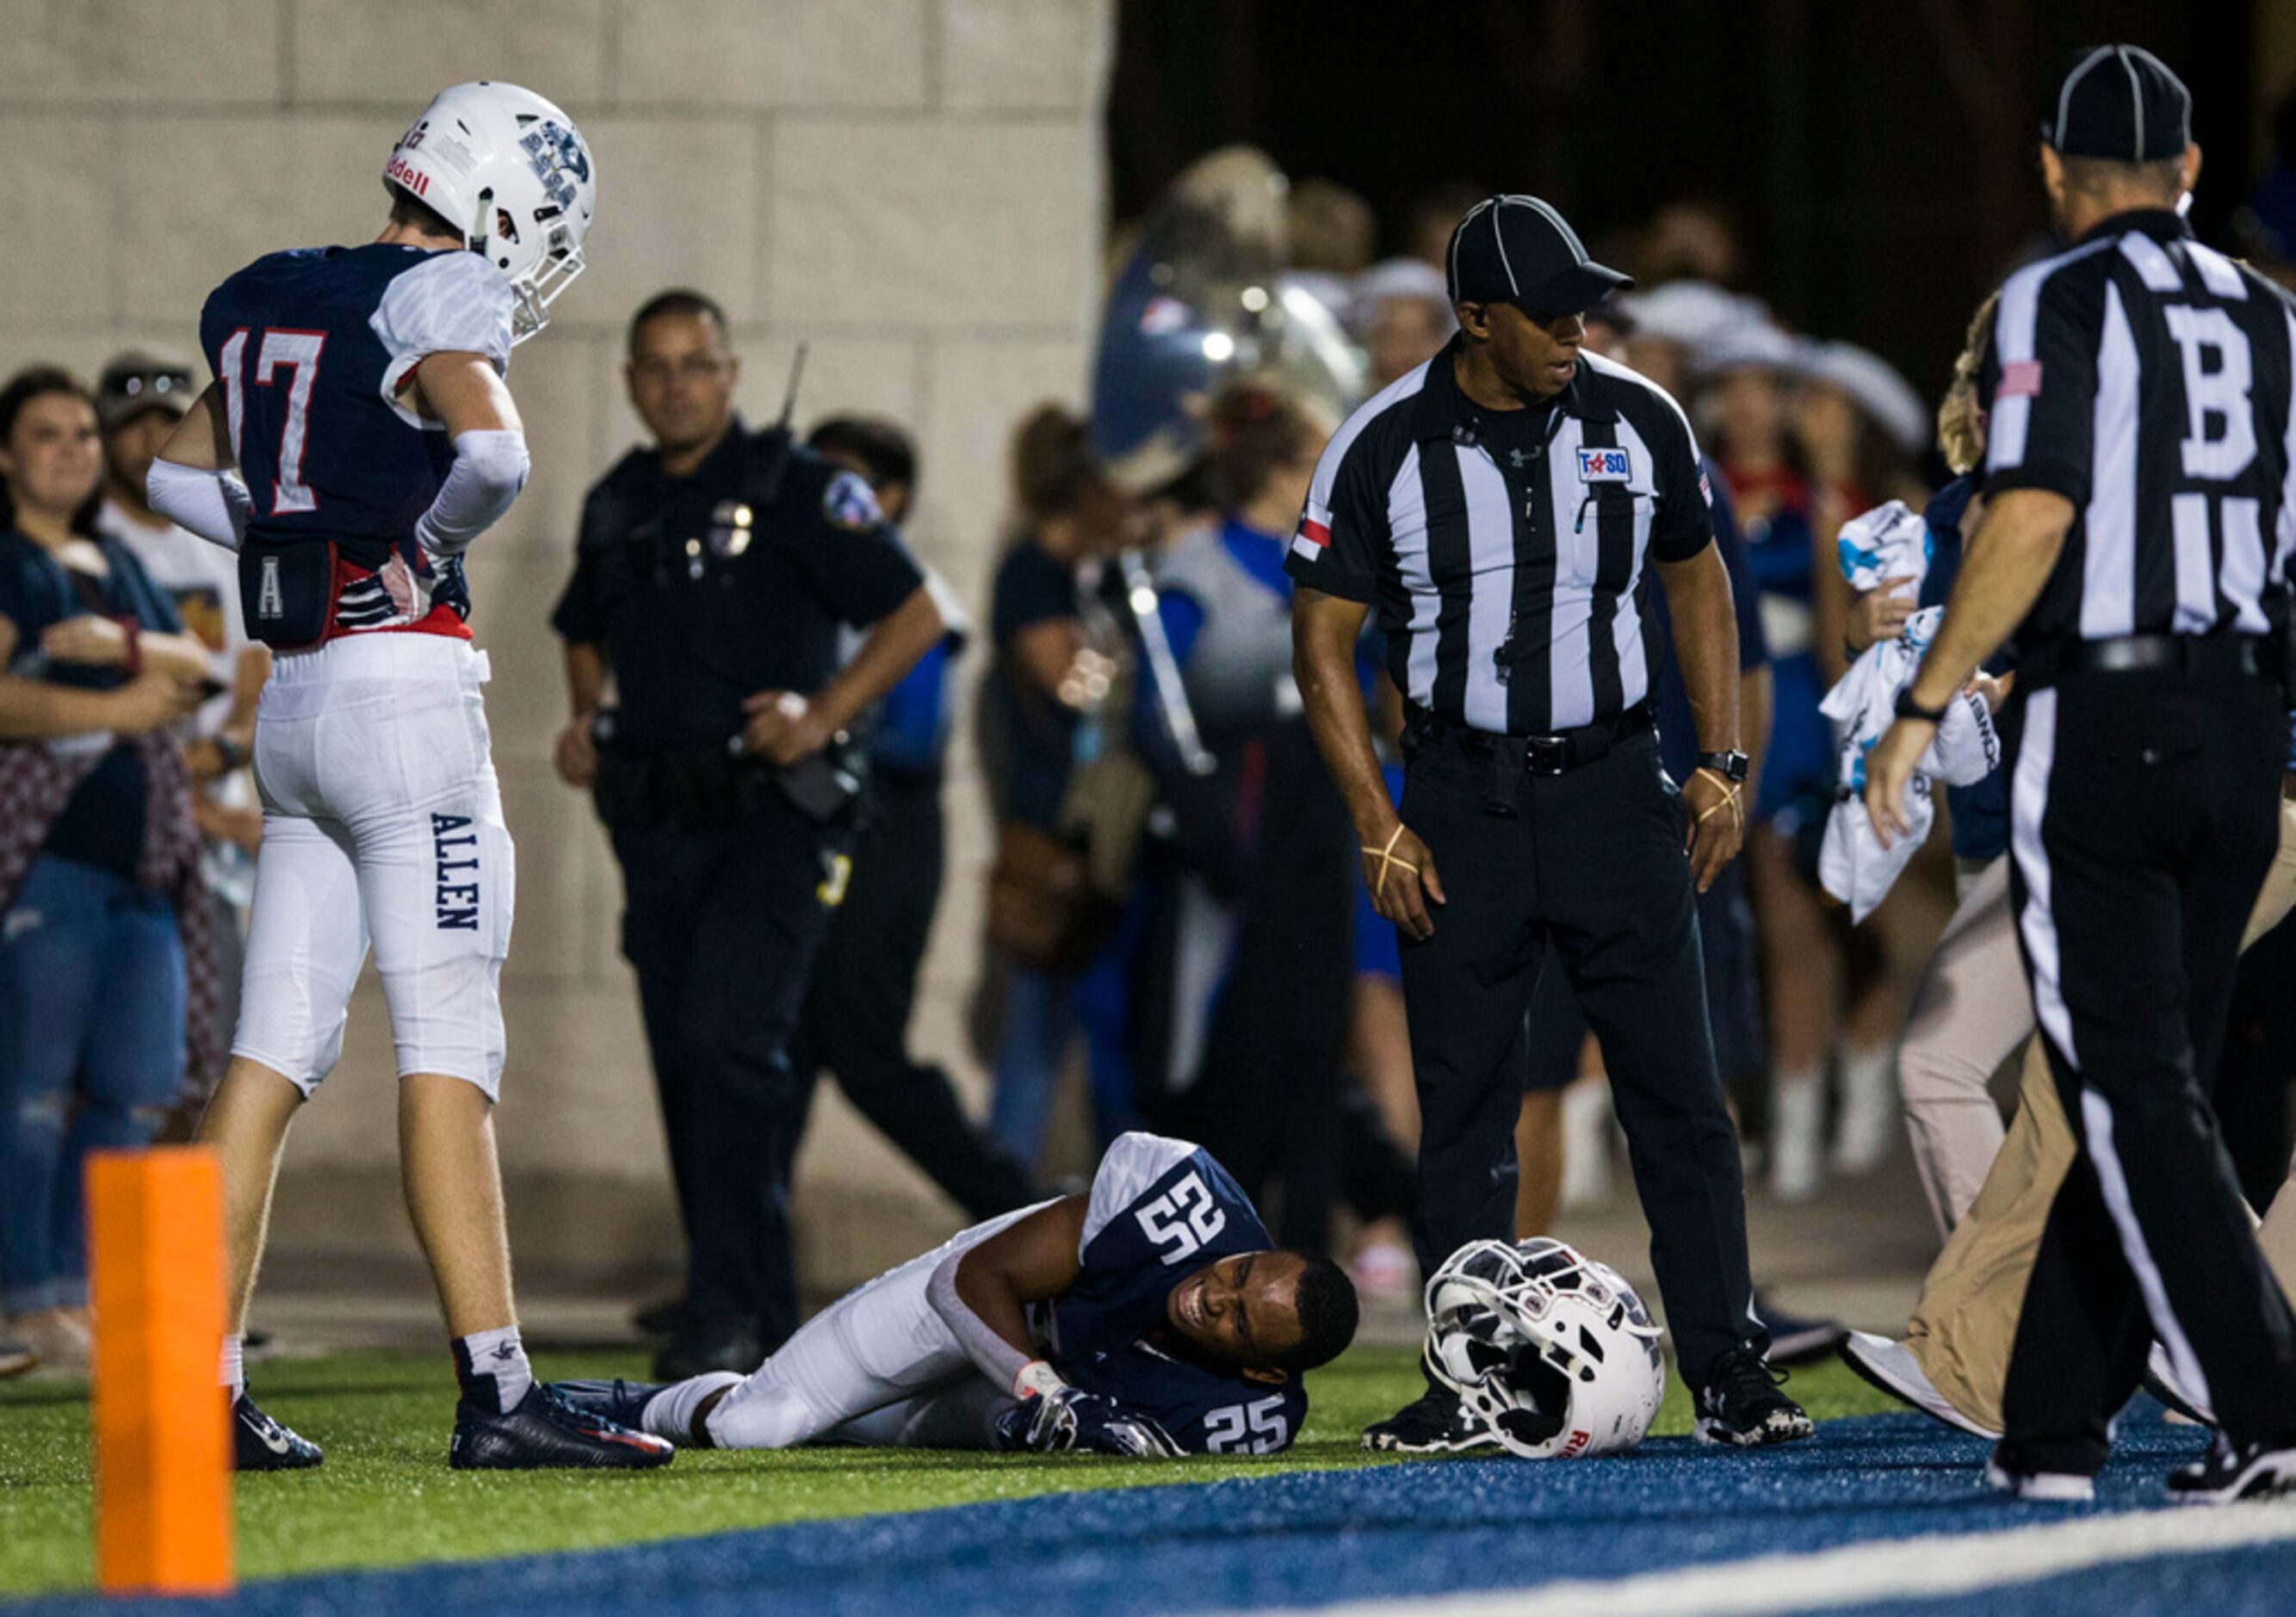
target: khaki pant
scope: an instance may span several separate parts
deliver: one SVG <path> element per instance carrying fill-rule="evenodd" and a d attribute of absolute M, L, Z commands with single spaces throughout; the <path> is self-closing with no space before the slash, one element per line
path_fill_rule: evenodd
<path fill-rule="evenodd" d="M 1990 1430 L 2003 1429 L 2002 1394 L 2027 1285 L 2049 1211 L 2078 1150 L 2042 1048 L 2034 1039 L 2026 1047 L 2019 1109 L 1978 1194 L 1931 1269 L 1908 1327 L 1906 1343 L 1931 1383 L 1960 1413 Z M 2243 949 L 2296 908 L 2296 802 L 2283 799 L 2280 846 L 2243 937 Z M 2292 1163 L 2291 1181 L 2276 1197 L 2259 1235 L 2267 1260 L 2284 1288 L 2296 1295 L 2296 1163 Z"/>

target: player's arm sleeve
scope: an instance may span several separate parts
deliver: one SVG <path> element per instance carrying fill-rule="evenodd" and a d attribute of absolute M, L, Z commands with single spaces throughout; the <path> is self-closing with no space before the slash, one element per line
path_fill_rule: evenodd
<path fill-rule="evenodd" d="M 1658 503 L 1650 539 L 1650 553 L 1659 562 L 1679 562 L 1695 556 L 1713 540 L 1714 525 L 1710 508 L 1711 488 L 1691 424 L 1677 401 L 1654 386 L 1649 392 L 1658 406 L 1649 430 Z"/>
<path fill-rule="evenodd" d="M 499 374 L 506 374 L 510 358 L 514 297 L 508 282 L 479 254 L 448 250 L 438 253 L 391 280 L 368 324 L 390 356 L 381 386 L 381 398 L 413 424 L 428 428 L 439 424 L 423 420 L 399 402 L 398 394 L 410 373 L 432 353 L 474 353 L 483 356 Z"/>
<path fill-rule="evenodd" d="M 866 483 L 855 473 L 840 470 L 829 476 L 808 506 L 801 506 L 791 514 L 801 526 L 796 547 L 800 565 L 839 620 L 865 628 L 886 616 L 926 583 L 925 575 L 890 522 L 883 518 Z"/>
<path fill-rule="evenodd" d="M 976 1367 L 996 1385 L 1016 1398 L 1041 1392 L 1060 1383 L 1057 1375 L 1043 1359 L 1032 1359 L 990 1327 L 964 1301 L 957 1287 L 958 1266 L 972 1249 L 968 1246 L 950 1255 L 937 1266 L 928 1283 L 928 1301 Z"/>
<path fill-rule="evenodd" d="M 455 460 L 430 508 L 415 521 L 415 537 L 427 553 L 442 557 L 461 555 L 481 533 L 504 515 L 524 486 L 531 463 L 523 433 L 512 429 L 469 430 L 455 437 Z"/>
<path fill-rule="evenodd" d="M 241 547 L 251 510 L 251 500 L 244 483 L 234 472 L 200 470 L 155 456 L 147 473 L 147 498 L 152 508 L 200 538 L 235 552 Z"/>
<path fill-rule="evenodd" d="M 1986 373 L 1993 389 L 1987 418 L 1986 493 L 2021 488 L 2047 488 L 2082 506 L 2089 496 L 2099 382 L 2098 352 L 2118 338 L 2128 365 L 2131 411 L 2135 410 L 2136 350 L 2124 314 L 2115 332 L 2106 332 L 2108 278 L 2066 274 L 2061 267 L 2043 264 L 2013 275 L 2003 289 L 1995 325 L 1993 354 Z"/>
<path fill-rule="evenodd" d="M 1285 570 L 1296 582 L 1324 593 L 1364 603 L 1375 596 L 1380 559 L 1390 538 L 1385 486 L 1377 474 L 1375 444 L 1358 421 L 1350 419 L 1323 449 L 1285 562 Z"/>
<path fill-rule="evenodd" d="M 1200 1148 L 1193 1143 L 1142 1131 L 1121 1134 L 1105 1151 L 1091 1186 L 1086 1216 L 1078 1244 L 1080 1263 L 1095 1238 L 1171 1170 L 1195 1154 Z"/>

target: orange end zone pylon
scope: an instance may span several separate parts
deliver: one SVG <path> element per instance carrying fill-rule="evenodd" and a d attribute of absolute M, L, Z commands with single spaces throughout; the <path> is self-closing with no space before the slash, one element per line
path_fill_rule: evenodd
<path fill-rule="evenodd" d="M 234 1588 L 229 1412 L 216 1379 L 226 1314 L 220 1170 L 212 1155 L 201 1147 L 94 1153 L 86 1170 L 94 1315 L 97 1571 L 100 1588 L 111 1593 L 214 1594 Z"/>

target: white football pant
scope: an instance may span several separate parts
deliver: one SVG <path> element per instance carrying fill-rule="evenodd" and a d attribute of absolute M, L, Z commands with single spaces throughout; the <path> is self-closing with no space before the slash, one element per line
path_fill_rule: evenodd
<path fill-rule="evenodd" d="M 512 933 L 515 860 L 491 758 L 482 694 L 488 661 L 466 641 L 422 633 L 376 632 L 336 639 L 309 652 L 277 655 L 259 703 L 253 759 L 265 813 L 234 1054 L 264 1063 L 311 1093 L 340 1056 L 348 999 L 372 940 L 388 1004 L 400 1074 L 435 1073 L 463 1079 L 496 1097 L 506 1052 L 497 981 Z"/>

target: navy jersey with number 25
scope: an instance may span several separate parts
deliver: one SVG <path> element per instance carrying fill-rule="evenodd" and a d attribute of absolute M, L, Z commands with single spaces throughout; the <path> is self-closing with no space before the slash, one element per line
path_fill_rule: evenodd
<path fill-rule="evenodd" d="M 1052 1360 L 1069 1383 L 1154 1417 L 1185 1451 L 1202 1453 L 1270 1453 L 1290 1446 L 1308 1410 L 1306 1394 L 1296 1375 L 1275 1383 L 1249 1377 L 1239 1368 L 1185 1356 L 1168 1325 L 1166 1303 L 1175 1285 L 1221 1259 L 1270 1249 L 1275 1244 L 1242 1188 L 1208 1153 L 1188 1143 L 1137 1131 L 1120 1136 L 1109 1148 L 1096 1171 L 1079 1248 L 1082 1273 L 1052 1305 Z"/>
<path fill-rule="evenodd" d="M 505 373 L 511 350 L 512 294 L 508 282 L 479 254 L 379 243 L 273 252 L 234 274 L 210 294 L 201 315 L 201 344 L 223 390 L 230 442 L 250 494 L 250 539 L 275 543 L 333 540 L 346 561 L 328 635 L 393 628 L 459 633 L 468 608 L 456 565 L 435 578 L 412 541 L 415 522 L 432 502 L 453 461 L 454 448 L 440 423 L 424 421 L 398 396 L 410 374 L 430 353 L 478 352 Z"/>

